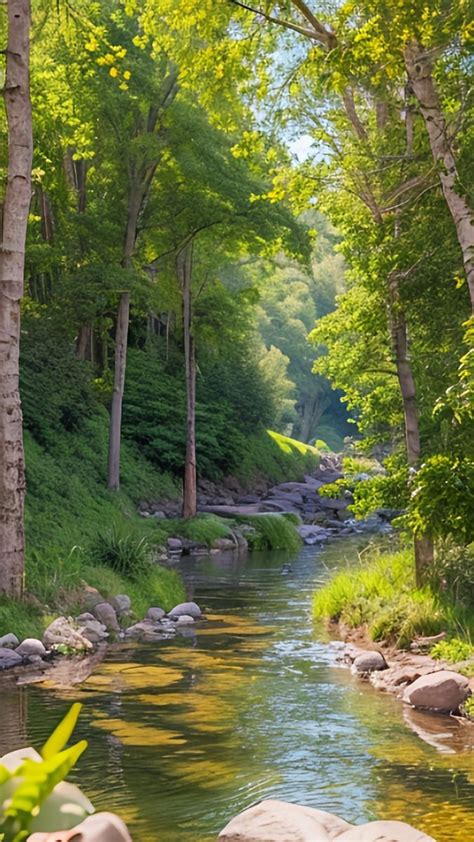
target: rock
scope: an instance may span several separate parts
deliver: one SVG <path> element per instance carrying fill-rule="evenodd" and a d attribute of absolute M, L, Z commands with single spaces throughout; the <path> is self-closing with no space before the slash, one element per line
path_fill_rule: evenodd
<path fill-rule="evenodd" d="M 450 670 L 440 670 L 419 678 L 406 688 L 402 700 L 416 708 L 426 709 L 438 712 L 451 712 L 457 710 L 471 693 L 468 678 Z"/>
<path fill-rule="evenodd" d="M 183 548 L 183 544 L 182 540 L 178 538 L 171 537 L 167 539 L 167 547 L 169 551 L 174 552 L 181 552 Z"/>
<path fill-rule="evenodd" d="M 195 622 L 194 618 L 191 616 L 187 614 L 180 614 L 177 619 L 177 623 L 178 625 L 185 624 L 191 624 Z"/>
<path fill-rule="evenodd" d="M 191 602 L 186 602 L 176 605 L 168 614 L 169 617 L 176 618 L 181 615 L 190 615 L 193 619 L 197 619 L 202 616 L 202 612 L 199 606 L 195 602 L 189 601 Z"/>
<path fill-rule="evenodd" d="M 218 550 L 222 552 L 228 551 L 232 551 L 236 549 L 236 545 L 234 541 L 229 538 L 222 537 L 214 540 L 212 544 L 212 548 Z"/>
<path fill-rule="evenodd" d="M 344 509 L 346 509 L 350 502 L 349 500 L 345 499 L 334 498 L 324 497 L 319 497 L 319 504 L 321 508 L 334 511 L 338 511 Z"/>
<path fill-rule="evenodd" d="M 50 624 L 44 633 L 43 638 L 43 644 L 48 649 L 56 645 L 63 645 L 80 650 L 88 650 L 92 648 L 92 643 L 73 627 L 72 620 L 62 617 L 58 617 Z"/>
<path fill-rule="evenodd" d="M 104 624 L 92 617 L 92 619 L 88 619 L 82 622 L 79 631 L 81 634 L 93 644 L 97 644 L 108 637 L 108 633 Z"/>
<path fill-rule="evenodd" d="M 300 492 L 292 491 L 283 491 L 279 488 L 275 491 L 270 493 L 267 500 L 271 500 L 275 499 L 285 501 L 289 503 L 292 503 L 298 506 L 302 505 L 303 501 L 303 497 Z"/>
<path fill-rule="evenodd" d="M 155 641 L 161 638 L 173 636 L 176 634 L 175 624 L 171 623 L 168 625 L 154 623 L 150 620 L 144 620 L 131 626 L 125 630 L 125 637 L 128 639 L 138 639 L 148 641 Z"/>
<path fill-rule="evenodd" d="M 36 655 L 41 657 L 46 654 L 46 650 L 43 644 L 40 640 L 31 638 L 27 638 L 15 649 L 16 653 L 22 656 L 31 656 Z"/>
<path fill-rule="evenodd" d="M 159 621 L 165 617 L 166 613 L 162 608 L 158 607 L 150 607 L 147 612 L 146 619 L 150 620 L 155 623 L 159 622 Z"/>
<path fill-rule="evenodd" d="M 86 585 L 84 589 L 81 601 L 82 604 L 87 611 L 92 611 L 95 606 L 106 601 L 103 597 L 98 590 L 88 585 Z"/>
<path fill-rule="evenodd" d="M 130 611 L 131 607 L 131 600 L 129 596 L 125 594 L 121 594 L 113 597 L 109 600 L 110 604 L 114 609 L 117 614 L 124 614 Z"/>
<path fill-rule="evenodd" d="M 246 538 L 245 538 L 241 529 L 235 529 L 231 531 L 235 541 L 235 542 L 239 550 L 248 550 L 248 542 Z"/>
<path fill-rule="evenodd" d="M 327 541 L 328 537 L 328 534 L 326 530 L 316 525 L 302 525 L 297 527 L 297 530 L 306 545 L 313 545 L 319 542 Z"/>
<path fill-rule="evenodd" d="M 339 842 L 436 842 L 431 838 L 402 822 L 392 821 L 375 822 L 356 827 L 334 815 L 320 810 L 271 799 L 267 799 L 253 806 L 236 816 L 221 832 L 217 842 L 290 842 L 330 842 L 335 839 Z"/>
<path fill-rule="evenodd" d="M 112 631 L 116 632 L 120 631 L 120 625 L 119 625 L 116 612 L 112 605 L 106 602 L 104 602 L 95 606 L 93 610 L 96 619 L 106 627 L 108 631 Z"/>
<path fill-rule="evenodd" d="M 370 651 L 359 655 L 354 659 L 351 670 L 354 674 L 361 674 L 381 670 L 385 670 L 387 666 L 385 659 L 381 653 L 377 651 Z"/>
<path fill-rule="evenodd" d="M 89 816 L 80 824 L 70 830 L 45 833 L 34 833 L 28 837 L 27 842 L 132 842 L 126 826 L 118 816 L 104 812 Z"/>
<path fill-rule="evenodd" d="M 5 648 L 16 649 L 20 642 L 15 634 L 9 633 L 0 638 L 0 648 Z"/>
<path fill-rule="evenodd" d="M 23 659 L 21 655 L 15 651 L 7 647 L 2 647 L 0 650 L 0 671 L 16 666 L 22 663 Z"/>
<path fill-rule="evenodd" d="M 152 517 L 158 519 L 166 519 L 166 514 L 164 511 L 160 510 L 153 512 Z"/>
<path fill-rule="evenodd" d="M 89 621 L 93 621 L 96 622 L 94 615 L 89 612 L 84 612 L 77 617 L 77 622 L 80 623 L 85 623 Z"/>
<path fill-rule="evenodd" d="M 307 475 L 304 476 L 305 484 L 306 484 L 315 489 L 318 489 L 322 487 L 325 483 L 323 483 L 320 479 L 316 479 L 315 477 Z"/>

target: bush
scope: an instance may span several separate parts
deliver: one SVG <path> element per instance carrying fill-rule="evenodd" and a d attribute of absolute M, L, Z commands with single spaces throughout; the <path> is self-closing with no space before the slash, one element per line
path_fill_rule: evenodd
<path fill-rule="evenodd" d="M 114 525 L 107 530 L 98 533 L 88 552 L 91 560 L 94 565 L 109 567 L 116 573 L 136 581 L 149 574 L 152 560 L 152 547 L 146 537 L 138 535 Z"/>
<path fill-rule="evenodd" d="M 463 606 L 469 610 L 474 604 L 474 543 L 467 546 L 460 546 L 452 541 L 447 540 L 438 545 L 434 563 L 430 571 L 430 585 L 441 594 L 447 593 L 456 605 Z"/>
<path fill-rule="evenodd" d="M 436 659 L 442 660 L 446 660 L 452 663 L 457 663 L 468 659 L 474 655 L 474 649 L 471 644 L 457 638 L 452 638 L 454 639 L 439 641 L 431 650 L 431 656 Z"/>

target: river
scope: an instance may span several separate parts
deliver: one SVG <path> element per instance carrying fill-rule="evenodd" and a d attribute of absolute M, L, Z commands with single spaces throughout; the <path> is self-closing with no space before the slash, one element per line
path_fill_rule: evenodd
<path fill-rule="evenodd" d="M 376 818 L 406 820 L 441 842 L 472 842 L 474 838 L 474 757 L 471 728 L 448 718 L 409 712 L 396 700 L 357 682 L 336 660 L 337 650 L 310 621 L 311 594 L 332 568 L 357 551 L 355 542 L 334 543 L 323 551 L 307 547 L 291 560 L 285 553 L 255 553 L 243 560 L 232 555 L 203 557 L 181 563 L 189 592 L 212 618 L 197 631 L 187 630 L 187 636 L 157 644 L 128 644 L 111 650 L 102 666 L 79 690 L 63 692 L 30 687 L 1 695 L 0 752 L 28 743 L 39 747 L 73 699 L 85 703 L 76 737 L 89 739 L 89 748 L 72 776 L 99 809 L 115 810 L 127 821 L 135 842 L 210 842 L 236 812 L 264 797 L 277 797 L 331 811 L 356 824 Z"/>

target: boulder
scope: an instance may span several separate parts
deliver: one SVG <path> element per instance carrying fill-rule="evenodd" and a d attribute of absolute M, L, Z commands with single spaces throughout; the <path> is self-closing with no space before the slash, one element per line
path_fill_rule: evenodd
<path fill-rule="evenodd" d="M 16 666 L 22 663 L 23 659 L 22 656 L 15 651 L 11 649 L 3 646 L 0 650 L 0 671 L 6 669 Z"/>
<path fill-rule="evenodd" d="M 80 633 L 73 625 L 72 620 L 64 617 L 58 617 L 51 623 L 45 631 L 43 637 L 43 644 L 47 649 L 57 645 L 64 645 L 79 650 L 88 650 L 92 648 L 91 642 Z"/>
<path fill-rule="evenodd" d="M 169 622 L 169 625 L 153 623 L 151 620 L 144 620 L 131 626 L 125 630 L 125 637 L 128 639 L 132 639 L 148 641 L 152 642 L 164 637 L 176 635 L 175 624 Z"/>
<path fill-rule="evenodd" d="M 328 538 L 328 534 L 325 529 L 316 525 L 302 525 L 297 527 L 297 530 L 306 545 L 313 545 L 320 542 L 326 541 Z"/>
<path fill-rule="evenodd" d="M 16 649 L 20 642 L 16 635 L 12 633 L 8 633 L 0 638 L 0 648 L 5 648 Z"/>
<path fill-rule="evenodd" d="M 94 607 L 98 604 L 105 602 L 104 598 L 97 589 L 90 586 L 86 585 L 83 592 L 81 599 L 81 603 L 87 611 L 92 611 Z"/>
<path fill-rule="evenodd" d="M 347 842 L 436 842 L 432 838 L 402 822 L 394 821 L 373 822 L 357 827 L 334 815 L 320 810 L 276 800 L 268 799 L 253 806 L 236 816 L 221 832 L 217 842 L 290 842 Z"/>
<path fill-rule="evenodd" d="M 183 543 L 181 539 L 173 537 L 167 538 L 167 547 L 169 551 L 174 552 L 181 552 L 183 548 Z"/>
<path fill-rule="evenodd" d="M 82 614 L 77 617 L 77 622 L 80 623 L 85 623 L 89 621 L 93 621 L 96 622 L 94 615 L 89 612 L 83 612 Z"/>
<path fill-rule="evenodd" d="M 189 624 L 193 624 L 195 621 L 193 617 L 187 614 L 182 614 L 177 617 L 177 624 L 180 625 Z"/>
<path fill-rule="evenodd" d="M 117 614 L 125 614 L 131 610 L 131 600 L 129 596 L 125 594 L 121 594 L 115 596 L 110 599 L 110 604 L 114 609 Z"/>
<path fill-rule="evenodd" d="M 42 657 L 46 654 L 46 650 L 43 644 L 40 640 L 31 638 L 27 638 L 16 648 L 15 652 L 23 657 L 32 656 L 38 656 Z"/>
<path fill-rule="evenodd" d="M 120 625 L 119 625 L 116 612 L 112 605 L 106 602 L 104 602 L 95 606 L 93 610 L 96 619 L 106 627 L 108 631 L 112 631 L 116 632 L 120 631 Z"/>
<path fill-rule="evenodd" d="M 368 673 L 379 670 L 383 670 L 387 668 L 387 664 L 383 655 L 377 651 L 369 651 L 359 655 L 354 659 L 351 670 L 354 674 L 361 674 Z"/>
<path fill-rule="evenodd" d="M 105 626 L 98 619 L 97 621 L 93 616 L 92 619 L 87 619 L 81 622 L 79 630 L 80 634 L 90 641 L 93 645 L 99 643 L 108 637 L 108 633 Z"/>
<path fill-rule="evenodd" d="M 319 497 L 319 504 L 321 508 L 329 510 L 336 511 L 346 509 L 350 502 L 349 500 L 345 499 L 325 497 Z"/>
<path fill-rule="evenodd" d="M 447 713 L 457 710 L 471 693 L 468 678 L 450 670 L 440 670 L 419 678 L 407 687 L 403 695 L 403 701 L 417 708 Z"/>
<path fill-rule="evenodd" d="M 150 607 L 147 612 L 146 617 L 149 620 L 155 623 L 159 622 L 159 621 L 165 617 L 166 613 L 162 608 L 158 607 Z"/>
<path fill-rule="evenodd" d="M 176 605 L 168 614 L 169 617 L 176 618 L 182 615 L 190 615 L 193 619 L 197 619 L 202 616 L 202 612 L 199 606 L 195 602 L 189 601 L 191 602 L 186 602 Z"/>
<path fill-rule="evenodd" d="M 28 837 L 27 842 L 132 842 L 126 826 L 120 818 L 113 814 L 104 812 L 89 816 L 80 824 L 70 830 L 47 833 L 34 833 Z"/>

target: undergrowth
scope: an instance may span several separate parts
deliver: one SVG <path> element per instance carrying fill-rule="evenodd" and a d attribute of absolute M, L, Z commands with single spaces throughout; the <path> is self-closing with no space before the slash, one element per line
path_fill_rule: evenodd
<path fill-rule="evenodd" d="M 301 547 L 302 541 L 295 527 L 299 521 L 298 516 L 289 514 L 263 514 L 259 515 L 240 516 L 236 519 L 236 523 L 249 525 L 252 529 L 245 532 L 245 536 L 251 550 L 263 550 L 267 549 L 284 550 L 295 552 Z"/>
<path fill-rule="evenodd" d="M 373 640 L 383 640 L 405 648 L 417 635 L 432 635 L 444 630 L 454 634 L 469 635 L 469 624 L 472 618 L 450 600 L 448 595 L 440 596 L 427 587 L 417 590 L 415 583 L 413 555 L 409 549 L 396 553 L 373 556 L 337 573 L 322 589 L 316 592 L 313 603 L 313 612 L 315 617 L 341 622 L 351 628 L 366 625 Z"/>
<path fill-rule="evenodd" d="M 236 477 L 241 481 L 244 486 L 249 487 L 257 480 L 262 477 L 274 483 L 285 481 L 301 480 L 305 474 L 312 473 L 319 465 L 319 452 L 316 448 L 275 432 L 268 430 L 248 437 L 242 450 L 242 457 L 239 464 L 234 471 Z"/>

